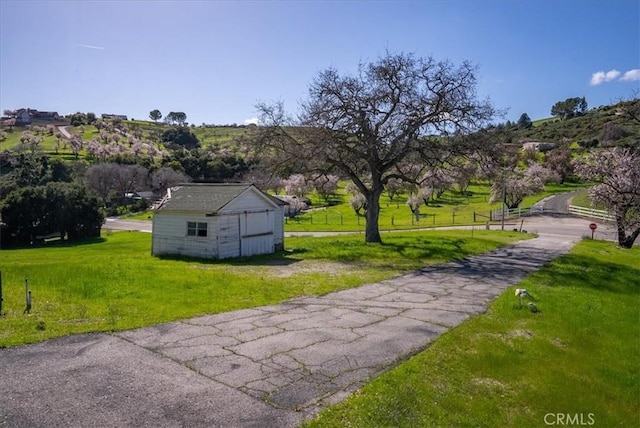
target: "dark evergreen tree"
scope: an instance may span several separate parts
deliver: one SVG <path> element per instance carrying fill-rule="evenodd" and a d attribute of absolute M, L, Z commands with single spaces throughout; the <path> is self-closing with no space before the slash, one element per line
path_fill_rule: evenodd
<path fill-rule="evenodd" d="M 51 182 L 44 186 L 33 186 L 25 187 L 14 190 L 5 197 L 0 205 L 0 211 L 4 224 L 2 233 L 3 245 L 27 245 L 37 243 L 45 236 L 57 234 L 63 239 L 74 241 L 81 239 L 100 236 L 100 229 L 104 221 L 104 216 L 100 210 L 98 198 L 94 195 L 89 193 L 85 187 L 77 184 L 57 182 Z"/>
<path fill-rule="evenodd" d="M 528 129 L 532 127 L 532 122 L 530 118 L 527 113 L 522 113 L 518 121 L 518 127 L 522 129 Z"/>
<path fill-rule="evenodd" d="M 167 147 L 171 149 L 185 149 L 189 150 L 199 148 L 200 144 L 196 136 L 185 127 L 170 128 L 162 134 L 162 140 Z"/>

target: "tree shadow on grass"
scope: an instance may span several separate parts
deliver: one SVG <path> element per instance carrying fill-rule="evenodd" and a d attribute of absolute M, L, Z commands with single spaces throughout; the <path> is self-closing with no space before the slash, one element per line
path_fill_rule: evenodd
<path fill-rule="evenodd" d="M 555 265 L 553 270 L 543 270 L 537 273 L 537 277 L 546 285 L 552 287 L 568 287 L 585 288 L 622 294 L 640 294 L 640 265 L 636 268 L 621 264 L 603 261 L 602 259 L 582 255 L 568 254 L 553 262 Z"/>
<path fill-rule="evenodd" d="M 189 263 L 196 263 L 210 265 L 252 266 L 287 266 L 302 261 L 302 259 L 293 257 L 292 252 L 288 251 L 279 251 L 273 254 L 231 258 L 221 259 L 212 259 L 193 257 L 178 255 L 163 255 L 157 256 L 158 259 Z M 295 250 L 296 255 L 307 251 L 305 250 Z"/>
<path fill-rule="evenodd" d="M 433 242 L 428 240 L 409 242 L 384 242 L 382 245 L 387 251 L 392 252 L 412 260 L 424 260 L 425 262 L 432 259 L 441 260 L 454 260 L 463 258 L 472 254 L 472 250 L 465 250 L 464 245 L 466 241 L 464 239 L 448 238 L 444 238 Z"/>
<path fill-rule="evenodd" d="M 88 238 L 75 241 L 71 241 L 56 239 L 48 240 L 44 242 L 30 245 L 13 245 L 7 246 L 3 241 L 1 250 L 3 251 L 35 249 L 52 248 L 72 248 L 103 243 L 104 243 L 108 240 L 103 237 L 95 237 L 91 238 Z"/>

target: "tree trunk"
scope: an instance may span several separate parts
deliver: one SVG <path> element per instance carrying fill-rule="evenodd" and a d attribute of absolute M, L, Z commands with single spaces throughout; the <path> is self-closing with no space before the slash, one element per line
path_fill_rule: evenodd
<path fill-rule="evenodd" d="M 379 228 L 380 198 L 383 189 L 382 185 L 376 185 L 374 184 L 371 191 L 366 195 L 367 201 L 366 221 L 365 238 L 365 242 L 370 243 L 382 243 Z"/>
<path fill-rule="evenodd" d="M 618 243 L 620 247 L 630 249 L 633 245 L 635 241 L 640 235 L 640 228 L 638 228 L 628 235 L 626 235 L 626 231 L 622 224 L 618 221 Z"/>

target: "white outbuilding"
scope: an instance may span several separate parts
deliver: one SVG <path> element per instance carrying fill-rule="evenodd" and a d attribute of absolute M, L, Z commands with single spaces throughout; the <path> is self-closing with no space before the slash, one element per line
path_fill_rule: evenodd
<path fill-rule="evenodd" d="M 263 192 L 252 184 L 217 184 L 189 183 L 170 188 L 154 214 L 152 240 L 152 252 L 153 256 L 168 255 L 177 255 L 213 259 L 269 254 L 284 248 L 284 209 L 285 203 Z"/>

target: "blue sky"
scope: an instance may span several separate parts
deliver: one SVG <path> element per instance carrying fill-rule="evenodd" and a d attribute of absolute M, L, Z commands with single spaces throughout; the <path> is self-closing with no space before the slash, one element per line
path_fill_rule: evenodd
<path fill-rule="evenodd" d="M 282 100 L 290 113 L 295 114 L 315 74 L 331 65 L 343 73 L 354 72 L 360 62 L 374 61 L 387 50 L 460 63 L 466 59 L 479 66 L 478 94 L 489 97 L 497 108 L 509 110 L 504 119 L 516 120 L 524 111 L 533 119 L 548 117 L 553 103 L 571 97 L 585 97 L 590 107 L 614 103 L 640 89 L 640 0 L 524 1 L 223 1 L 58 1 L 0 0 L 0 109 L 32 108 L 62 113 L 84 112 L 125 114 L 136 119 L 147 119 L 151 110 L 186 112 L 188 123 L 241 124 L 256 116 L 255 103 Z"/>

